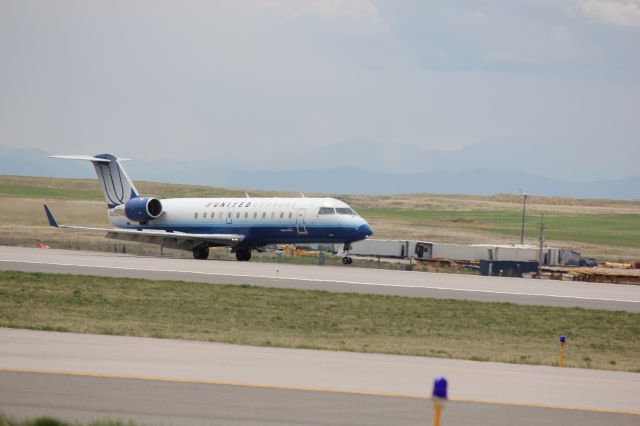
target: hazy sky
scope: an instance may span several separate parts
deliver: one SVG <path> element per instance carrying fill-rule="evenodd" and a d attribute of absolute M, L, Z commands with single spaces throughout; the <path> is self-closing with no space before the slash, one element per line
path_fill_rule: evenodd
<path fill-rule="evenodd" d="M 569 178 L 586 179 L 596 166 L 604 177 L 640 175 L 640 0 L 570 0 L 368 1 L 364 0 L 96 1 L 0 1 L 0 145 L 43 148 L 49 152 L 89 154 L 107 152 L 133 157 L 225 160 L 225 154 L 244 155 L 268 162 L 293 153 L 351 140 L 449 150 L 487 141 L 527 145 L 533 150 L 545 150 L 551 157 L 559 146 L 576 150 L 566 161 L 581 164 Z"/>

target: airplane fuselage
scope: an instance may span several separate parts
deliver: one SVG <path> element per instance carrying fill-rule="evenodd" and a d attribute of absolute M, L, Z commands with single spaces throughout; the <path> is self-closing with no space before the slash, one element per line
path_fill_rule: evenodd
<path fill-rule="evenodd" d="M 119 228 L 148 229 L 200 234 L 240 234 L 245 236 L 239 247 L 258 247 L 271 244 L 292 243 L 349 243 L 367 238 L 371 235 L 372 231 L 367 222 L 342 201 L 331 198 L 195 198 L 161 199 L 162 213 L 159 217 L 146 223 L 133 222 L 126 217 L 123 204 L 108 210 L 108 216 L 113 225 Z"/>

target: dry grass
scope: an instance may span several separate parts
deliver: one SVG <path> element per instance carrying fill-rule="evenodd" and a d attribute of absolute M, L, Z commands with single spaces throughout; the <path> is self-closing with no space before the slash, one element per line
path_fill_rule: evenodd
<path fill-rule="evenodd" d="M 42 205 L 46 203 L 50 207 L 56 217 L 62 223 L 86 226 L 107 227 L 112 226 L 107 217 L 106 205 L 104 201 L 84 201 L 34 198 L 16 198 L 0 197 L 0 222 L 5 226 L 49 226 Z"/>
<path fill-rule="evenodd" d="M 445 195 L 415 194 L 408 195 L 382 196 L 348 196 L 342 198 L 360 209 L 373 210 L 393 210 L 416 211 L 420 210 L 441 211 L 522 211 L 522 197 L 517 195 L 501 194 L 490 196 Z M 527 201 L 527 211 L 534 213 L 595 214 L 640 214 L 640 201 L 581 199 L 566 197 L 528 196 Z"/>

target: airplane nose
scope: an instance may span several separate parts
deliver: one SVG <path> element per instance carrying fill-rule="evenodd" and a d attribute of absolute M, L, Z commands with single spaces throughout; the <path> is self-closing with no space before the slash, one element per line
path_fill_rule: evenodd
<path fill-rule="evenodd" d="M 371 236 L 373 234 L 373 230 L 372 229 L 369 225 L 365 223 L 358 228 L 358 232 L 363 238 L 367 238 Z"/>

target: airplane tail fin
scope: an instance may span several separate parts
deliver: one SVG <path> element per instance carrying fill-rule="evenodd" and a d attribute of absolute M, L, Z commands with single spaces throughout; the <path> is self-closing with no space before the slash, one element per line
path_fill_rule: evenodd
<path fill-rule="evenodd" d="M 50 226 L 58 228 L 59 226 L 53 215 L 50 210 L 46 204 L 44 204 L 44 209 Z"/>
<path fill-rule="evenodd" d="M 90 161 L 94 166 L 99 181 L 109 208 L 111 208 L 125 203 L 132 198 L 138 197 L 139 193 L 133 183 L 120 163 L 129 159 L 121 159 L 109 154 L 101 154 L 93 156 L 73 155 L 54 155 L 49 157 L 53 158 L 57 158 Z"/>

